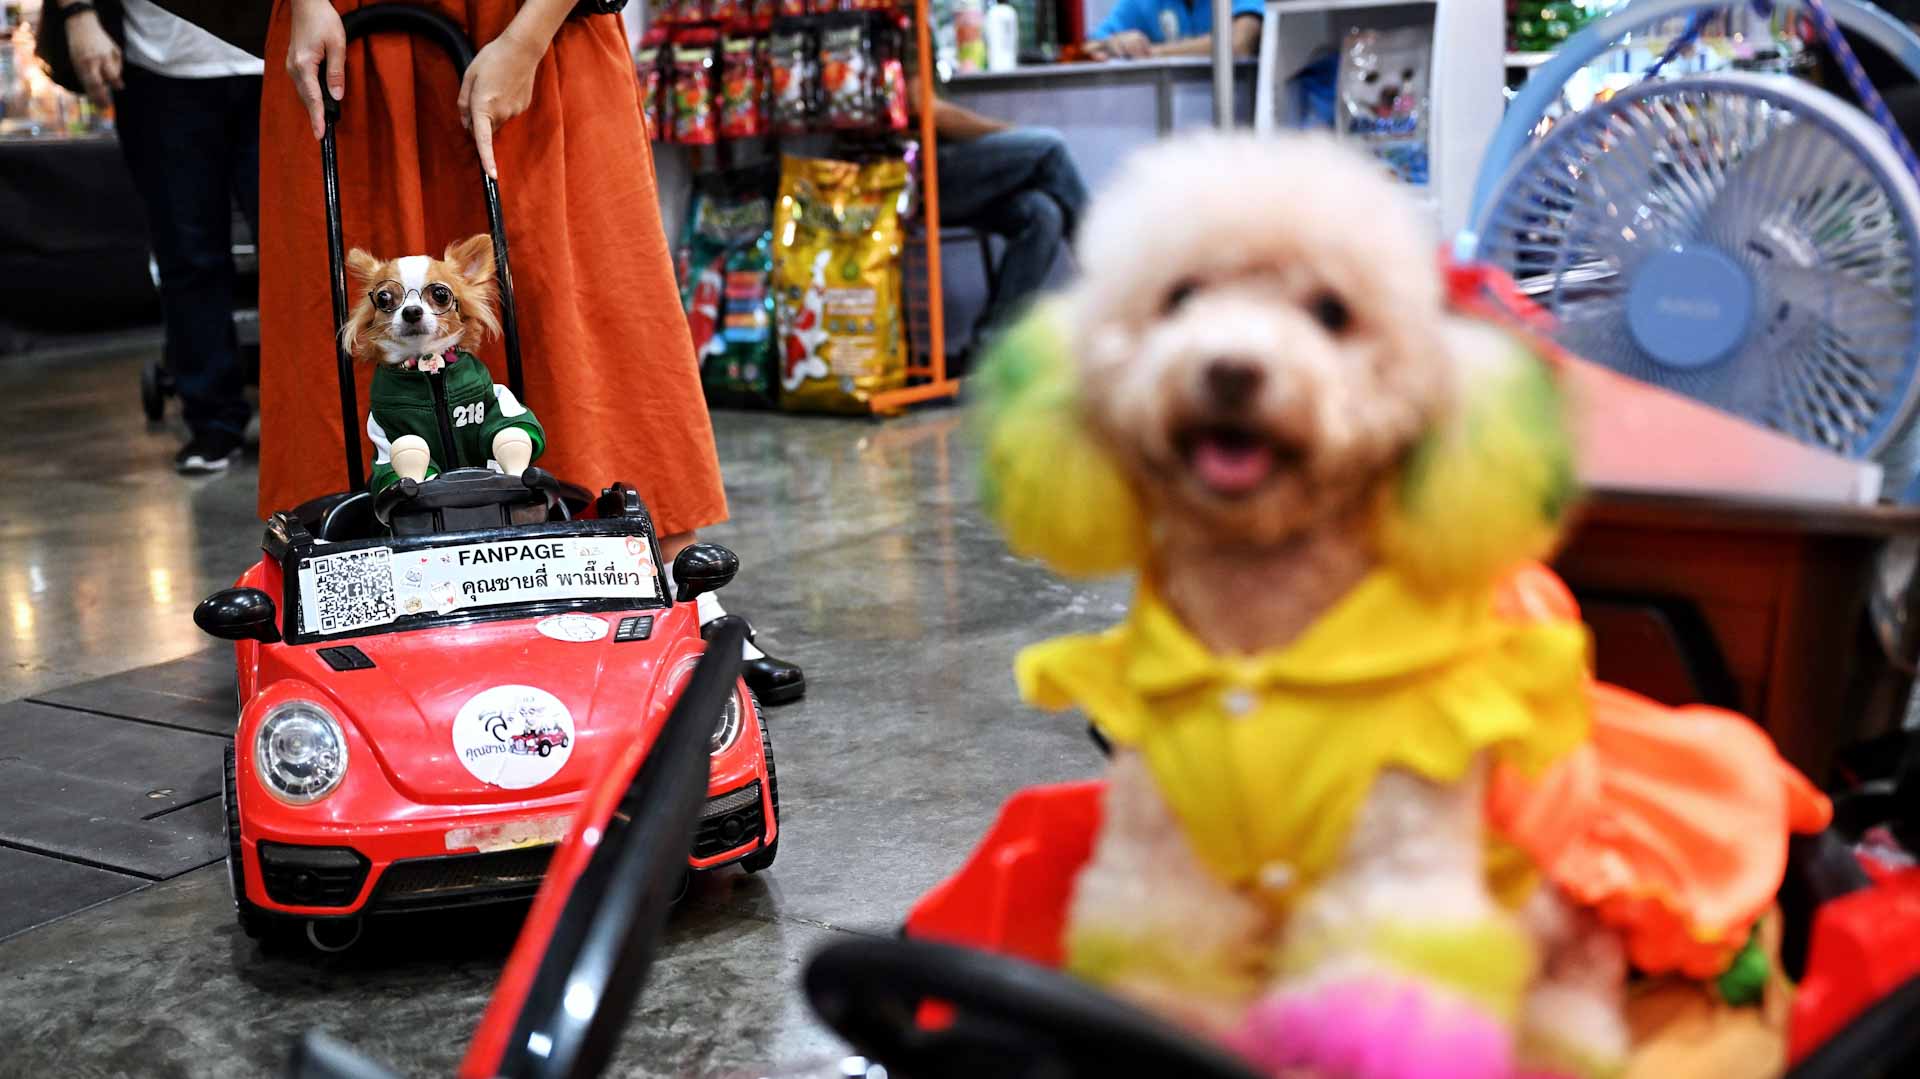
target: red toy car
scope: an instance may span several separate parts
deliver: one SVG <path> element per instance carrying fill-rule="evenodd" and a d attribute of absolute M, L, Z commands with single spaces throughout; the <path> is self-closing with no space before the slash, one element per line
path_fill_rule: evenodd
<path fill-rule="evenodd" d="M 241 710 L 225 786 L 230 872 L 241 925 L 258 937 L 277 915 L 310 920 L 309 936 L 323 948 L 350 941 L 358 914 L 427 909 L 531 896 L 600 759 L 615 746 L 652 735 L 705 648 L 691 598 L 730 579 L 738 562 L 724 548 L 698 544 L 675 560 L 680 595 L 670 602 L 649 520 L 631 491 L 618 484 L 571 519 L 402 533 L 452 496 L 466 513 L 545 507 L 545 495 L 522 479 L 475 470 L 449 473 L 419 488 L 407 513 L 391 513 L 392 535 L 382 535 L 366 493 L 330 497 L 270 519 L 263 559 L 195 612 L 207 632 L 235 641 Z M 772 864 L 776 851 L 778 801 L 764 718 L 742 681 L 712 738 L 709 794 L 688 862 L 696 870 L 738 861 L 753 872 Z"/>
<path fill-rule="evenodd" d="M 532 896 L 594 777 L 626 747 L 649 744 L 706 648 L 693 599 L 730 581 L 739 562 L 726 548 L 698 543 L 679 553 L 672 567 L 679 594 L 670 596 L 650 515 L 634 490 L 617 482 L 595 497 L 534 467 L 515 477 L 480 468 L 456 468 L 426 482 L 402 481 L 375 497 L 365 490 L 352 359 L 341 350 L 338 368 L 349 490 L 272 515 L 258 564 L 194 611 L 197 625 L 235 643 L 240 714 L 224 772 L 228 865 L 239 922 L 252 937 L 298 919 L 317 948 L 342 948 L 356 939 L 363 914 L 437 909 Z M 695 871 L 738 862 L 751 873 L 773 864 L 778 841 L 778 794 L 765 721 L 744 680 L 738 679 L 710 743 L 708 791 L 687 861 Z M 443 47 L 462 71 L 474 53 L 457 26 L 430 10 L 383 3 L 347 15 L 348 37 L 393 30 L 417 33 Z M 524 400 L 512 283 L 496 186 L 483 176 L 498 272 L 509 386 Z M 338 108 L 330 101 L 323 159 L 336 325 L 347 311 L 333 131 Z"/>

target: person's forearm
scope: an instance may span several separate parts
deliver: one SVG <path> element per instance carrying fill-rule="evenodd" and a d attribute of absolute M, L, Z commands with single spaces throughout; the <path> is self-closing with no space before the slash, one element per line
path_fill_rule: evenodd
<path fill-rule="evenodd" d="M 1250 58 L 1257 52 L 1262 20 L 1256 16 L 1241 15 L 1234 18 L 1232 24 L 1233 54 L 1239 58 Z M 1210 55 L 1212 46 L 1212 38 L 1210 34 L 1182 39 L 1152 48 L 1152 56 L 1181 56 Z"/>
<path fill-rule="evenodd" d="M 936 131 L 939 138 L 964 141 L 1005 130 L 1008 125 L 1001 121 L 992 119 L 946 101 L 936 99 L 934 117 Z"/>
<path fill-rule="evenodd" d="M 1211 35 L 1202 35 L 1177 40 L 1172 42 L 1156 45 L 1151 50 L 1151 55 L 1159 57 L 1198 56 L 1211 54 Z"/>
<path fill-rule="evenodd" d="M 544 53 L 548 46 L 575 6 L 576 0 L 526 0 L 502 34 L 502 38 L 510 36 Z"/>

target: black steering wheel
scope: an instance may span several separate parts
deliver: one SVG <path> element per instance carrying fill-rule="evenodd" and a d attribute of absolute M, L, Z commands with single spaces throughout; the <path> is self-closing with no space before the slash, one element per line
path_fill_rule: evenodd
<path fill-rule="evenodd" d="M 555 514 L 559 520 L 568 520 L 586 505 L 590 497 L 584 490 L 563 482 L 542 468 L 530 466 L 517 478 L 485 468 L 465 468 L 448 471 L 428 481 L 402 479 L 380 492 L 373 501 L 373 515 L 383 525 L 392 527 L 394 515 L 443 518 L 450 530 L 457 515 L 467 527 L 475 527 L 475 514 L 496 508 L 504 511 L 499 523 L 526 523 L 523 519 L 511 522 L 506 519 L 515 508 L 527 512 Z"/>
<path fill-rule="evenodd" d="M 804 975 L 805 991 L 817 1015 L 863 1054 L 910 1079 L 967 1079 L 983 1076 L 1059 1079 L 1128 1076 L 1194 1079 L 1259 1079 L 1259 1073 L 1232 1056 L 1078 980 L 1034 964 L 978 950 L 918 940 L 861 939 L 829 945 L 811 958 Z M 952 1022 L 936 1030 L 920 1026 L 920 1006 L 931 1000 L 952 1006 Z"/>

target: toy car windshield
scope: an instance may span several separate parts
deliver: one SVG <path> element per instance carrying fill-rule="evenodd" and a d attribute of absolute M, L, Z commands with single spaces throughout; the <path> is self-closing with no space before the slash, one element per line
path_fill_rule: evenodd
<path fill-rule="evenodd" d="M 663 607 L 664 590 L 652 537 L 636 522 L 571 522 L 517 528 L 504 537 L 499 532 L 437 535 L 400 540 L 295 546 L 285 557 L 290 636 L 295 642 L 476 619 L 529 616 L 553 610 Z"/>

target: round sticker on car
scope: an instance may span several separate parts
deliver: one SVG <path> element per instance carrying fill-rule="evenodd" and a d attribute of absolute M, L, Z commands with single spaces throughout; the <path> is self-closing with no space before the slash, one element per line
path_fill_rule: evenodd
<path fill-rule="evenodd" d="M 452 734 L 456 756 L 467 770 L 482 782 L 508 789 L 524 789 L 536 786 L 555 776 L 569 759 L 576 735 L 573 719 L 564 704 L 547 690 L 523 685 L 502 685 L 483 690 L 463 705 L 455 717 Z"/>
<path fill-rule="evenodd" d="M 536 623 L 536 630 L 550 639 L 575 643 L 587 643 L 600 640 L 607 636 L 610 628 L 605 620 L 591 615 L 574 613 L 554 615 L 542 619 Z"/>

